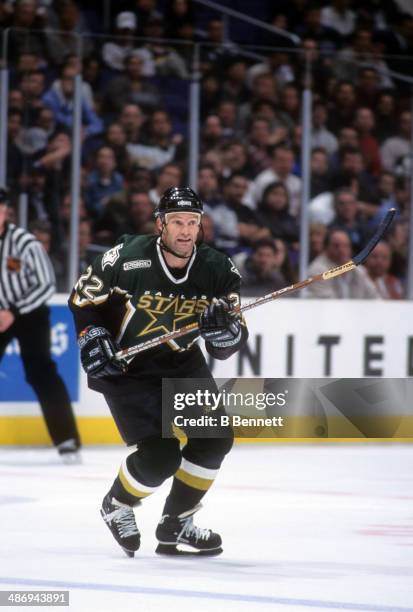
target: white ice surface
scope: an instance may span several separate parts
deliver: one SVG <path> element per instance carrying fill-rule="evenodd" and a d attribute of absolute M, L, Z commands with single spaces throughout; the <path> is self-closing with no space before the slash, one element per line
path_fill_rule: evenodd
<path fill-rule="evenodd" d="M 238 446 L 230 454 L 196 518 L 197 524 L 221 532 L 225 552 L 219 557 L 197 559 L 156 557 L 154 533 L 170 483 L 146 500 L 136 514 L 142 535 L 142 548 L 133 560 L 125 557 L 99 516 L 100 502 L 116 474 L 125 450 L 119 448 L 84 450 L 82 466 L 62 466 L 52 449 L 28 450 L 0 450 L 0 589 L 69 589 L 70 608 L 45 608 L 83 612 L 154 612 L 255 611 L 368 610 L 374 612 L 413 610 L 413 446 L 405 445 L 284 445 Z"/>

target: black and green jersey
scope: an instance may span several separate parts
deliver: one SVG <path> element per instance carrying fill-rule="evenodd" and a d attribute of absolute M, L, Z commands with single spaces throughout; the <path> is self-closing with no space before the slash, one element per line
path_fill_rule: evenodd
<path fill-rule="evenodd" d="M 70 297 L 69 305 L 74 315 L 78 333 L 88 325 L 102 325 L 109 330 L 121 348 L 126 348 L 197 321 L 200 314 L 213 298 L 226 296 L 239 304 L 240 274 L 228 257 L 204 244 L 197 247 L 184 270 L 175 270 L 168 267 L 161 251 L 159 238 L 155 236 L 136 236 L 128 235 L 121 238 L 120 242 L 94 261 L 80 277 Z M 177 353 L 189 353 L 199 335 L 195 332 L 134 357 L 129 369 L 139 371 L 154 357 L 168 369 L 170 364 L 188 360 L 182 356 L 170 357 Z"/>

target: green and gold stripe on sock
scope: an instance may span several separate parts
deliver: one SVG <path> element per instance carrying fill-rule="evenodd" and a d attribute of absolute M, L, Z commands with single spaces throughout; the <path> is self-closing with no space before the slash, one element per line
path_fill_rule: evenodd
<path fill-rule="evenodd" d="M 175 478 L 189 486 L 204 491 L 208 490 L 213 483 L 215 478 L 218 473 L 219 469 L 211 469 L 202 467 L 191 462 L 183 458 L 179 469 L 175 474 Z"/>
<path fill-rule="evenodd" d="M 136 478 L 132 476 L 127 466 L 127 457 L 122 463 L 119 472 L 118 477 L 122 485 L 127 492 L 131 495 L 138 498 L 142 498 L 146 497 L 156 491 L 160 486 L 151 487 L 139 482 Z"/>

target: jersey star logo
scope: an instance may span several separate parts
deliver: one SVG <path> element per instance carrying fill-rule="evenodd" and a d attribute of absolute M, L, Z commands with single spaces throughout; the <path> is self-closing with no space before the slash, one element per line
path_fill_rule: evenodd
<path fill-rule="evenodd" d="M 166 333 L 177 330 L 181 326 L 180 323 L 186 319 L 193 318 L 194 313 L 178 313 L 179 305 L 179 298 L 175 297 L 163 310 L 156 310 L 147 308 L 143 310 L 149 315 L 151 320 L 146 326 L 137 336 L 142 336 L 150 333 L 159 332 Z M 169 326 L 171 322 L 171 315 L 173 318 L 171 330 Z"/>

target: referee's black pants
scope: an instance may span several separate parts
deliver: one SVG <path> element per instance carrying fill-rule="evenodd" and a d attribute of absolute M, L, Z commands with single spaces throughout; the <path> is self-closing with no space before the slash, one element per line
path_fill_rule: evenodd
<path fill-rule="evenodd" d="M 57 370 L 56 365 L 51 356 L 49 310 L 48 306 L 44 305 L 31 312 L 17 317 L 12 326 L 3 333 L 0 333 L 0 361 L 9 342 L 14 338 L 18 339 L 26 379 L 37 395 L 50 437 L 55 445 L 69 439 L 75 439 L 80 444 L 79 436 L 67 389 Z"/>

